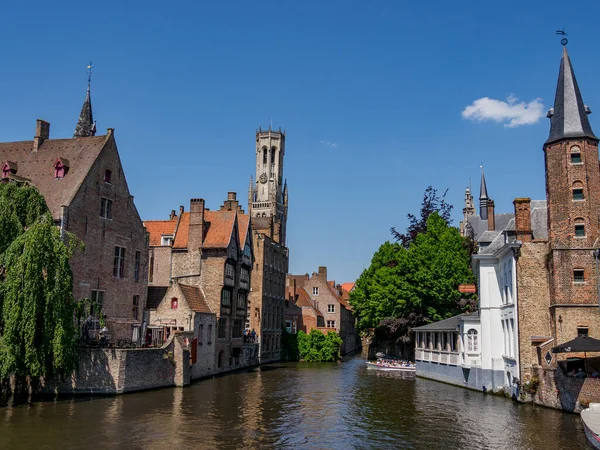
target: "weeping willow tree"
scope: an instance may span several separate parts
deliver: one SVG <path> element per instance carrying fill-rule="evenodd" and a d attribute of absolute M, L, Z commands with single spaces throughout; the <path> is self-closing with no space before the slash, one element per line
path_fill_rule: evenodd
<path fill-rule="evenodd" d="M 76 330 L 73 319 L 75 304 L 72 292 L 72 274 L 68 262 L 74 247 L 65 245 L 42 196 L 35 188 L 26 186 L 19 187 L 12 184 L 2 184 L 0 188 L 0 378 L 5 384 L 9 377 L 14 376 L 20 390 L 40 377 L 69 372 L 74 369 L 77 359 Z"/>

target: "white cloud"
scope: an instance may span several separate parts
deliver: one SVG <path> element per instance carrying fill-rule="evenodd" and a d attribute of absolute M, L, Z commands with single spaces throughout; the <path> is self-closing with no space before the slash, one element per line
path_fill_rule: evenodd
<path fill-rule="evenodd" d="M 322 140 L 321 139 L 320 144 L 325 146 L 328 148 L 332 149 L 336 149 L 337 147 L 337 143 L 333 142 L 330 140 Z"/>
<path fill-rule="evenodd" d="M 479 122 L 491 120 L 497 122 L 504 122 L 504 127 L 515 127 L 521 125 L 527 125 L 537 123 L 544 115 L 544 106 L 540 97 L 529 102 L 521 102 L 517 103 L 518 98 L 511 94 L 503 101 L 486 97 L 476 100 L 462 111 L 462 118 Z"/>

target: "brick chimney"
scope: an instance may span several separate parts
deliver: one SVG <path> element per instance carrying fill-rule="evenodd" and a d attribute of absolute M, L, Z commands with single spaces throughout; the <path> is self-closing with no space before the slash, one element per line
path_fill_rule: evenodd
<path fill-rule="evenodd" d="M 515 216 L 515 226 L 517 239 L 522 242 L 532 242 L 531 216 L 531 208 L 530 206 L 531 198 L 517 198 L 514 200 Z"/>
<path fill-rule="evenodd" d="M 169 216 L 169 220 L 173 220 L 174 217 L 176 217 L 176 213 L 175 210 L 171 210 L 171 212 Z"/>
<path fill-rule="evenodd" d="M 204 213 L 205 205 L 204 199 L 196 198 L 190 199 L 190 210 L 189 215 L 190 215 L 188 239 L 188 251 L 199 249 L 201 247 L 203 240 Z"/>
<path fill-rule="evenodd" d="M 327 267 L 325 266 L 319 266 L 318 271 L 318 275 L 319 277 L 323 277 L 326 282 L 327 280 Z"/>
<path fill-rule="evenodd" d="M 488 231 L 495 231 L 495 216 L 494 201 L 490 199 L 488 199 L 487 204 L 488 226 Z"/>
<path fill-rule="evenodd" d="M 50 123 L 37 118 L 36 130 L 36 134 L 34 138 L 33 145 L 33 152 L 37 152 L 39 148 L 46 139 L 49 139 Z"/>

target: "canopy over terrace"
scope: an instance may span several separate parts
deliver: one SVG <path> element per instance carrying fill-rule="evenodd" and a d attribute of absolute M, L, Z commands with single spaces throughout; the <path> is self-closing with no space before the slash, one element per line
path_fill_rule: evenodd
<path fill-rule="evenodd" d="M 600 340 L 596 339 L 586 336 L 579 336 L 572 340 L 552 348 L 552 353 L 561 353 L 600 352 Z"/>

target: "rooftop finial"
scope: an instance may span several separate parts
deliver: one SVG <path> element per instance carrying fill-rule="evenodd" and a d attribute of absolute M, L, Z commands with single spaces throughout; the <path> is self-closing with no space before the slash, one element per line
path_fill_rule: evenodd
<path fill-rule="evenodd" d="M 565 31 L 563 26 L 562 30 L 556 30 L 556 34 L 559 35 L 564 36 L 568 36 L 568 35 Z M 568 38 L 564 37 L 560 41 L 563 46 L 566 46 L 568 42 Z"/>
<path fill-rule="evenodd" d="M 88 67 L 87 65 L 88 83 L 88 87 L 91 83 L 92 76 L 93 74 L 92 70 L 93 68 L 92 61 L 90 61 Z"/>

